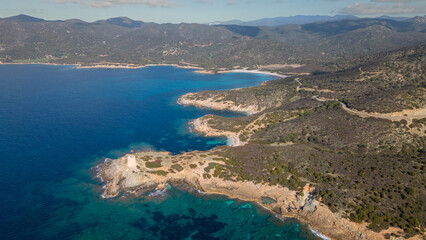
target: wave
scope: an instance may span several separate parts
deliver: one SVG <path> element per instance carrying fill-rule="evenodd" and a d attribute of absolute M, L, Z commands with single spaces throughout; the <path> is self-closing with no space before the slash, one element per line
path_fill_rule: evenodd
<path fill-rule="evenodd" d="M 154 197 L 165 196 L 167 194 L 167 190 L 169 189 L 165 188 L 164 189 L 158 190 L 156 190 L 148 194 L 149 197 Z"/>
<path fill-rule="evenodd" d="M 319 231 L 314 229 L 309 225 L 309 228 L 310 230 L 314 235 L 319 237 L 325 240 L 331 240 L 330 238 L 324 235 L 320 232 Z"/>

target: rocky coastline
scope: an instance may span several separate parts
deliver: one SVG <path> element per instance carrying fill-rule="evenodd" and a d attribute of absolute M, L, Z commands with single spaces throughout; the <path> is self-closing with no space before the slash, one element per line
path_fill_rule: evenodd
<path fill-rule="evenodd" d="M 260 107 L 253 105 L 238 105 L 231 101 L 223 101 L 223 97 L 219 96 L 203 99 L 197 99 L 195 93 L 187 93 L 179 98 L 177 102 L 184 106 L 190 106 L 190 105 L 201 108 L 207 108 L 215 110 L 224 110 L 238 112 L 250 115 L 257 113 L 263 110 L 258 108 Z"/>
<path fill-rule="evenodd" d="M 179 64 L 173 63 L 169 64 L 165 63 L 153 64 L 140 64 L 126 63 L 104 62 L 92 63 L 86 64 L 78 62 L 76 63 L 67 63 L 45 62 L 36 62 L 38 61 L 30 62 L 22 62 L 24 63 L 16 62 L 4 62 L 0 61 L 0 65 L 26 65 L 31 64 L 43 65 L 64 66 L 74 66 L 80 69 L 97 69 L 101 68 L 114 69 L 139 69 L 147 67 L 158 66 L 172 66 L 177 68 L 188 69 L 193 69 L 195 73 L 212 75 L 210 74 L 220 74 L 236 72 L 237 73 L 247 73 L 262 74 L 274 76 L 282 78 L 287 76 L 275 72 L 264 69 L 259 68 L 258 70 L 249 70 L 246 68 L 236 68 L 232 70 L 227 70 L 226 68 L 214 69 L 207 69 L 194 64 L 187 63 L 183 64 Z"/>
<path fill-rule="evenodd" d="M 315 189 L 311 184 L 306 184 L 302 191 L 297 192 L 279 185 L 272 185 L 247 181 L 240 181 L 236 179 L 226 180 L 215 173 L 216 167 L 225 166 L 228 159 L 220 156 L 221 148 L 218 148 L 203 152 L 197 151 L 175 155 L 165 152 L 145 152 L 130 154 L 118 159 L 106 161 L 98 166 L 98 175 L 104 184 L 104 191 L 103 196 L 107 198 L 114 198 L 126 192 L 135 196 L 140 196 L 151 191 L 161 191 L 167 188 L 167 184 L 185 184 L 191 188 L 207 194 L 218 194 L 251 202 L 255 202 L 279 216 L 296 218 L 310 225 L 314 232 L 326 239 L 368 239 L 377 240 L 385 239 L 385 234 L 396 233 L 403 230 L 396 228 L 390 228 L 381 232 L 375 232 L 369 229 L 367 224 L 360 224 L 350 221 L 343 212 L 334 213 L 325 205 L 314 198 Z M 231 101 L 224 101 L 220 95 L 198 100 L 194 93 L 188 93 L 178 99 L 179 104 L 219 110 L 229 110 L 249 114 L 254 114 L 264 111 L 257 106 L 247 106 L 237 105 Z M 190 122 L 194 131 L 207 136 L 227 136 L 230 140 L 230 146 L 236 147 L 248 144 L 240 140 L 238 132 L 219 130 L 208 124 L 210 116 L 208 115 Z M 268 203 L 263 202 L 265 198 L 273 200 Z M 409 239 L 423 239 L 419 235 Z M 391 236 L 391 239 L 404 239 Z"/>
<path fill-rule="evenodd" d="M 143 152 L 127 155 L 118 159 L 105 161 L 97 166 L 97 175 L 104 184 L 103 197 L 108 198 L 113 198 L 125 193 L 138 197 L 153 191 L 161 191 L 166 189 L 169 184 L 184 184 L 203 193 L 225 195 L 229 197 L 251 202 L 255 202 L 279 216 L 296 218 L 308 224 L 326 239 L 384 239 L 383 234 L 371 231 L 364 225 L 351 222 L 347 219 L 331 211 L 328 207 L 314 199 L 313 195 L 315 188 L 308 184 L 304 187 L 302 192 L 293 191 L 279 185 L 256 184 L 249 181 L 225 180 L 215 175 L 214 171 L 215 167 L 225 164 L 226 159 L 218 155 L 220 149 L 203 152 L 191 152 L 178 155 L 172 155 L 167 152 Z M 264 198 L 271 199 L 269 203 L 265 203 Z"/>
<path fill-rule="evenodd" d="M 209 117 L 208 115 L 201 118 L 196 119 L 191 121 L 190 124 L 195 132 L 203 135 L 209 137 L 219 137 L 224 136 L 228 138 L 228 145 L 232 147 L 241 146 L 242 146 L 248 143 L 247 142 L 241 141 L 239 137 L 239 133 L 235 132 L 218 130 L 213 128 L 208 124 Z"/>

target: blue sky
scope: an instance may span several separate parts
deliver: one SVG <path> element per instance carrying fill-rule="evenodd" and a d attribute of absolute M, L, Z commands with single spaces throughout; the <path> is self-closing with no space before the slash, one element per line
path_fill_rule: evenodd
<path fill-rule="evenodd" d="M 252 20 L 262 18 L 271 17 L 301 15 L 326 15 L 349 14 L 368 17 L 385 15 L 398 16 L 426 15 L 426 0 L 299 0 L 0 0 L 0 18 L 20 14 L 25 14 L 51 20 L 78 18 L 83 20 L 90 21 L 120 16 L 126 16 L 136 20 L 161 23 L 170 22 L 174 23 L 185 22 L 192 22 L 203 23 L 236 19 L 243 20 Z"/>

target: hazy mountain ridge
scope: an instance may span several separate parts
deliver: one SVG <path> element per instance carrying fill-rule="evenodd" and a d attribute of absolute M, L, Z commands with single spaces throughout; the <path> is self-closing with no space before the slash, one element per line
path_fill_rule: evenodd
<path fill-rule="evenodd" d="M 426 24 L 417 22 L 404 22 L 381 19 L 348 19 L 337 21 L 312 23 L 303 25 L 284 25 L 276 27 L 262 27 L 227 25 L 212 26 L 199 24 L 159 24 L 136 21 L 122 17 L 88 23 L 77 19 L 62 21 L 45 21 L 35 20 L 27 16 L 19 16 L 18 21 L 14 18 L 0 19 L 0 61 L 21 61 L 89 64 L 99 62 L 112 62 L 142 64 L 155 63 L 173 63 L 186 62 L 209 68 L 231 67 L 236 66 L 254 67 L 267 64 L 286 63 L 320 64 L 334 59 L 412 45 L 426 40 Z"/>
<path fill-rule="evenodd" d="M 333 16 L 321 15 L 297 15 L 295 16 L 285 17 L 265 18 L 256 20 L 248 21 L 235 20 L 227 21 L 219 21 L 208 24 L 215 25 L 230 25 L 253 26 L 269 26 L 273 27 L 281 25 L 294 24 L 298 25 L 311 23 L 318 22 L 331 21 L 335 21 L 347 19 L 360 19 L 359 17 L 352 15 L 337 15 Z M 401 21 L 405 21 L 409 19 L 408 17 L 398 17 L 384 16 L 380 16 L 373 19 L 381 19 Z"/>
<path fill-rule="evenodd" d="M 21 14 L 19 15 L 18 15 L 0 19 L 1 20 L 6 20 L 18 22 L 47 22 L 47 21 L 43 19 L 30 16 L 22 14 Z"/>
<path fill-rule="evenodd" d="M 69 63 L 79 63 L 88 64 L 107 61 L 112 62 L 140 64 L 159 63 L 173 63 L 186 62 L 209 68 L 229 68 L 234 66 L 255 67 L 259 65 L 286 63 L 320 64 L 334 59 L 360 55 L 367 53 L 408 46 L 426 41 L 426 24 L 421 22 L 405 22 L 382 19 L 348 19 L 336 21 L 311 23 L 303 25 L 283 25 L 276 27 L 267 27 L 224 25 L 213 26 L 198 24 L 159 24 L 136 21 L 123 17 L 98 21 L 90 23 L 75 19 L 63 21 L 43 21 L 22 15 L 15 18 L 0 19 L 0 60 L 5 62 L 18 61 Z"/>
<path fill-rule="evenodd" d="M 409 19 L 408 21 L 413 22 L 421 23 L 425 23 L 426 21 L 426 15 L 422 16 L 417 16 Z"/>

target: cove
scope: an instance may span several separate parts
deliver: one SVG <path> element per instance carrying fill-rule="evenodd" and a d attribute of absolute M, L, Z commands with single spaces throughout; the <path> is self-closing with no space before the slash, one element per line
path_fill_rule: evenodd
<path fill-rule="evenodd" d="M 175 154 L 185 151 L 210 149 L 217 146 L 226 144 L 226 139 L 202 137 L 188 132 L 187 121 L 209 114 L 217 114 L 227 117 L 235 117 L 239 114 L 178 106 L 176 102 L 177 98 L 185 93 L 206 90 L 222 90 L 243 87 L 255 86 L 274 77 L 260 74 L 230 73 L 215 75 L 196 74 L 191 70 L 165 66 L 136 69 L 78 69 L 72 66 L 28 65 L 0 65 L 0 213 L 0 239 L 311 239 L 315 238 L 305 225 L 294 220 L 281 221 L 256 205 L 220 196 L 209 196 L 172 187 L 164 192 L 141 198 L 101 199 L 100 194 L 101 186 L 94 180 L 90 169 L 105 158 L 117 158 L 129 152 L 150 149 L 170 151 Z"/>

